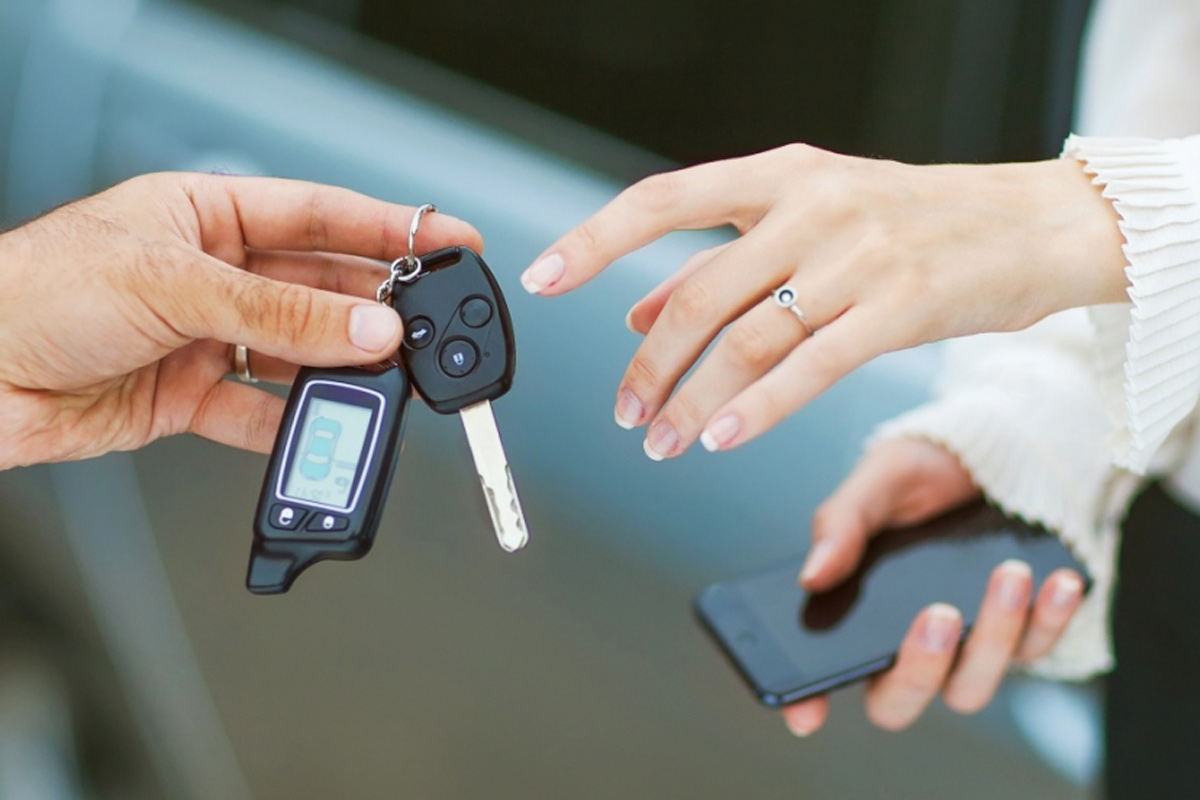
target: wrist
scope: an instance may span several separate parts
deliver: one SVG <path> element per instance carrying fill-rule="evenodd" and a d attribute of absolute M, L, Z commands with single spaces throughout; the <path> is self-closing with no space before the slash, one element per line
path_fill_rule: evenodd
<path fill-rule="evenodd" d="M 1113 203 L 1103 195 L 1103 187 L 1096 184 L 1086 171 L 1083 163 L 1070 156 L 1045 162 L 1047 175 L 1054 185 L 1048 196 L 1052 205 L 1048 212 L 1060 218 L 1061 232 L 1051 243 L 1051 260 L 1062 275 L 1060 301 L 1061 308 L 1127 302 L 1129 282 L 1126 272 L 1128 264 L 1124 251 L 1125 239 L 1121 231 L 1119 215 Z"/>

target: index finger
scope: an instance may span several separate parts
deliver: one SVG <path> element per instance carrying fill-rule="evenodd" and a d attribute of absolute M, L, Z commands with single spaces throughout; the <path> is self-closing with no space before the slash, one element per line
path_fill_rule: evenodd
<path fill-rule="evenodd" d="M 196 211 L 202 249 L 227 261 L 218 251 L 225 248 L 330 252 L 390 261 L 408 253 L 408 232 L 416 208 L 386 202 L 348 189 L 304 181 L 286 179 L 195 174 L 185 177 L 184 187 Z M 481 252 L 483 239 L 471 224 L 437 212 L 423 217 L 416 241 L 418 254 L 452 245 L 464 245 Z"/>
<path fill-rule="evenodd" d="M 593 278 L 616 260 L 675 230 L 697 230 L 733 224 L 743 231 L 762 215 L 754 210 L 762 205 L 764 192 L 753 176 L 763 156 L 742 158 L 708 163 L 676 171 L 653 175 L 630 186 L 590 218 L 566 234 L 545 251 L 522 276 L 522 283 L 529 293 L 551 296 L 568 292 Z"/>

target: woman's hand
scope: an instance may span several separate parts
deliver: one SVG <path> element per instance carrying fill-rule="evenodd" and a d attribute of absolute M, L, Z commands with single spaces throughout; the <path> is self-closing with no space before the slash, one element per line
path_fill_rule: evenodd
<path fill-rule="evenodd" d="M 633 307 L 627 324 L 645 337 L 617 392 L 616 417 L 625 428 L 649 424 L 645 450 L 654 460 L 679 455 L 700 438 L 709 450 L 729 449 L 758 436 L 855 368 L 885 352 L 964 334 L 1021 329 L 1053 312 L 1074 306 L 1125 300 L 1125 265 L 1115 211 L 1074 160 L 1059 160 L 1027 164 L 919 166 L 842 156 L 795 144 L 750 157 L 703 165 L 642 180 L 548 249 L 522 279 L 528 291 L 555 296 L 579 287 L 620 257 L 674 230 L 734 225 L 742 235 L 734 243 L 695 255 L 679 272 Z M 771 294 L 784 284 L 793 287 L 805 323 L 773 301 Z M 676 385 L 726 325 L 727 333 L 677 392 Z"/>
<path fill-rule="evenodd" d="M 1082 599 L 1083 581 L 1073 570 L 1058 570 L 1047 578 L 1031 605 L 1033 588 L 1030 568 L 1024 563 L 1012 561 L 997 566 L 987 586 L 975 626 L 961 647 L 962 616 L 959 610 L 941 603 L 928 607 L 917 616 L 900 648 L 895 667 L 870 680 L 866 697 L 867 715 L 878 727 L 895 731 L 911 725 L 939 693 L 948 707 L 962 713 L 973 713 L 988 705 L 1011 663 L 1040 658 L 1054 647 Z M 916 439 L 896 439 L 873 448 L 814 516 L 813 547 L 799 579 L 808 590 L 829 590 L 854 570 L 871 536 L 884 528 L 916 524 L 979 496 L 970 475 L 952 454 L 936 444 Z M 795 735 L 808 736 L 823 724 L 829 711 L 826 697 L 819 697 L 784 708 L 784 720 Z"/>
<path fill-rule="evenodd" d="M 133 179 L 101 194 L 64 207 L 0 237 L 0 268 L 6 290 L 0 295 L 0 469 L 39 462 L 79 459 L 142 446 L 159 437 L 187 431 L 227 444 L 258 451 L 270 450 L 285 402 L 269 392 L 228 380 L 234 343 L 251 348 L 253 373 L 272 381 L 291 382 L 300 364 L 323 366 L 373 363 L 395 353 L 402 334 L 398 316 L 372 299 L 387 270 L 373 258 L 390 260 L 407 253 L 407 234 L 414 210 L 340 189 L 295 181 L 188 174 L 158 174 Z M 417 240 L 421 251 L 454 244 L 482 247 L 478 233 L 464 222 L 440 214 L 426 217 Z"/>

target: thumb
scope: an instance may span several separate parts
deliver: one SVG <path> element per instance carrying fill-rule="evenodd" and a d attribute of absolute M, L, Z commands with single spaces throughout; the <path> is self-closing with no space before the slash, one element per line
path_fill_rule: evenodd
<path fill-rule="evenodd" d="M 393 355 L 400 346 L 402 322 L 393 309 L 371 300 L 260 277 L 206 256 L 204 264 L 187 272 L 187 290 L 162 293 L 169 296 L 162 316 L 188 338 L 210 338 L 226 343 L 245 345 L 249 349 L 294 363 L 315 366 L 334 366 L 371 363 Z"/>
<path fill-rule="evenodd" d="M 856 469 L 815 512 L 812 523 L 812 545 L 800 574 L 800 584 L 809 591 L 822 591 L 833 587 L 847 577 L 860 561 L 869 539 L 883 524 L 882 519 L 886 518 L 888 505 L 881 493 L 867 491 L 875 486 L 862 478 L 862 464 Z"/>
<path fill-rule="evenodd" d="M 856 568 L 871 537 L 886 527 L 918 523 L 960 504 L 978 494 L 969 474 L 954 455 L 941 446 L 923 439 L 901 438 L 881 443 L 867 452 L 846 479 L 818 509 L 814 516 L 812 533 L 813 545 L 800 576 L 800 582 L 808 590 L 819 591 L 831 588 L 844 579 Z"/>

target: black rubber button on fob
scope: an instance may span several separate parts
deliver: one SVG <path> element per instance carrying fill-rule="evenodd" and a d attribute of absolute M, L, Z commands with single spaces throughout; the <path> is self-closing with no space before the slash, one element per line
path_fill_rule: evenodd
<path fill-rule="evenodd" d="M 409 322 L 406 326 L 405 340 L 410 349 L 419 350 L 429 345 L 435 339 L 435 329 L 433 324 L 427 317 L 417 317 Z"/>
<path fill-rule="evenodd" d="M 317 513 L 313 516 L 306 528 L 309 531 L 342 531 L 347 529 L 350 521 L 346 518 L 328 514 Z"/>
<path fill-rule="evenodd" d="M 473 328 L 481 328 L 490 321 L 493 313 L 492 305 L 487 299 L 480 297 L 475 297 L 466 301 L 461 308 L 460 315 L 464 323 Z"/>
<path fill-rule="evenodd" d="M 472 343 L 465 339 L 456 339 L 447 343 L 442 347 L 439 358 L 439 362 L 442 369 L 447 375 L 457 378 L 469 375 L 478 363 L 478 351 Z"/>
<path fill-rule="evenodd" d="M 303 510 L 288 506 L 277 504 L 272 507 L 270 515 L 270 523 L 272 527 L 281 530 L 293 530 L 299 527 L 304 518 L 305 514 Z"/>

